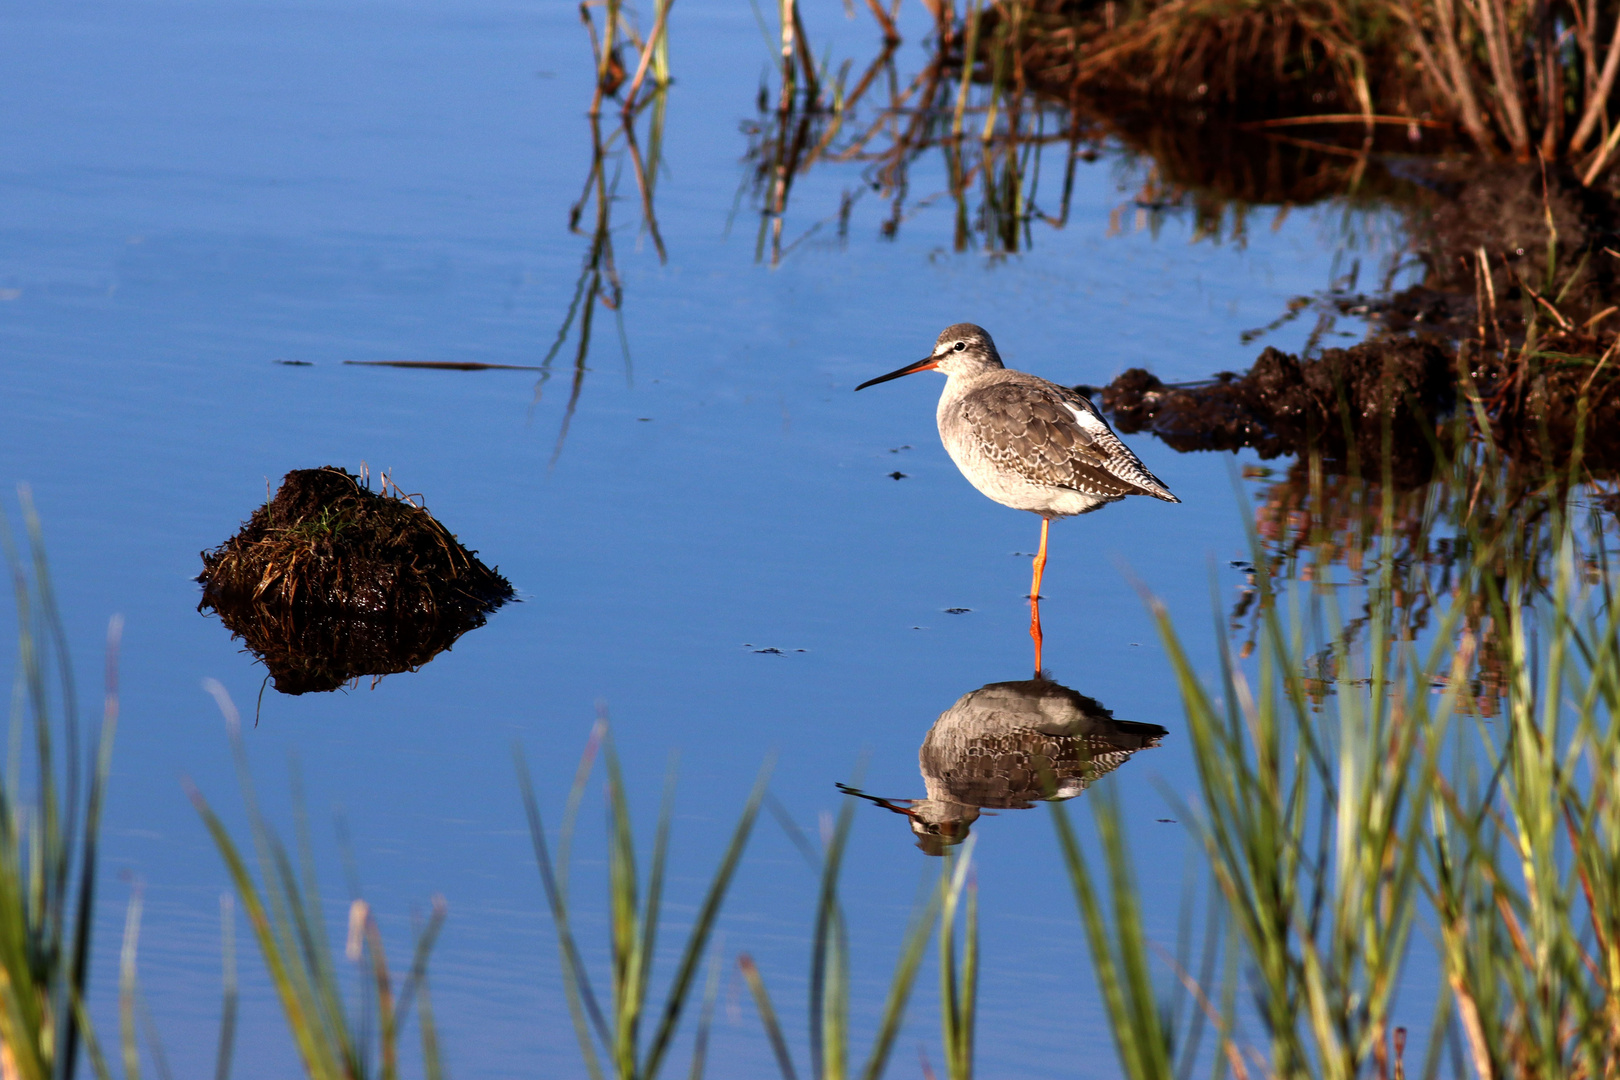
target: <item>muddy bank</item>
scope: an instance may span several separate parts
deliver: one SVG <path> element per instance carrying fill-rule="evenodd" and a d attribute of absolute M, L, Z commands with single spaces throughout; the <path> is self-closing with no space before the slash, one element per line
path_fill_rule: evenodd
<path fill-rule="evenodd" d="M 239 532 L 215 549 L 203 552 L 201 612 L 210 610 L 266 664 L 279 691 L 292 694 L 333 689 L 354 678 L 414 670 L 469 630 L 483 625 L 486 615 L 514 597 L 509 582 L 482 562 L 413 498 L 398 491 L 373 492 L 361 479 L 338 467 L 288 472 L 274 498 L 256 510 Z"/>
<path fill-rule="evenodd" d="M 1395 458 L 1401 473 L 1426 479 L 1433 467 L 1432 446 L 1436 421 L 1451 412 L 1455 399 L 1454 359 L 1438 343 L 1408 338 L 1325 351 L 1318 359 L 1303 359 L 1268 347 L 1246 374 L 1219 373 L 1209 383 L 1169 386 L 1144 369 L 1130 369 L 1102 389 L 1086 388 L 1113 417 L 1122 433 L 1151 432 L 1178 451 L 1256 449 L 1263 458 L 1316 453 L 1349 469 L 1352 457 L 1368 463 L 1381 462 L 1386 439 L 1401 451 Z"/>
<path fill-rule="evenodd" d="M 1178 451 L 1255 449 L 1262 458 L 1319 455 L 1328 470 L 1379 479 L 1387 465 L 1393 482 L 1404 487 L 1428 482 L 1434 473 L 1436 448 L 1453 445 L 1459 376 L 1458 353 L 1433 340 L 1396 338 L 1326 351 L 1318 359 L 1303 359 L 1269 347 L 1246 374 L 1221 373 L 1206 383 L 1167 385 L 1146 370 L 1130 369 L 1103 388 L 1079 387 L 1113 415 L 1121 433 L 1151 432 Z M 1579 444 L 1584 477 L 1605 478 L 1620 475 L 1620 442 L 1612 434 L 1620 423 L 1620 380 L 1597 368 L 1598 356 L 1530 358 L 1496 381 L 1483 401 L 1495 445 L 1520 468 L 1558 473 L 1567 470 Z"/>
<path fill-rule="evenodd" d="M 1492 442 L 1518 467 L 1533 474 L 1567 470 L 1578 444 L 1587 476 L 1620 475 L 1620 377 L 1620 203 L 1583 185 L 1568 169 L 1479 164 L 1466 169 L 1430 164 L 1422 174 L 1429 197 L 1406 208 L 1407 266 L 1419 268 L 1418 282 L 1397 291 L 1377 293 L 1326 292 L 1296 299 L 1267 332 L 1312 309 L 1325 329 L 1341 318 L 1367 318 L 1369 339 L 1353 347 L 1297 357 L 1268 347 L 1246 373 L 1217 373 L 1209 381 L 1170 386 L 1143 370 L 1130 370 L 1094 394 L 1126 433 L 1150 431 L 1180 451 L 1254 449 L 1264 458 L 1317 454 L 1332 471 L 1382 476 L 1387 438 L 1391 476 L 1403 486 L 1425 483 L 1433 473 L 1436 446 L 1456 441 L 1453 419 L 1478 436 L 1482 418 Z M 1478 397 L 1479 408 L 1457 409 L 1463 388 Z"/>

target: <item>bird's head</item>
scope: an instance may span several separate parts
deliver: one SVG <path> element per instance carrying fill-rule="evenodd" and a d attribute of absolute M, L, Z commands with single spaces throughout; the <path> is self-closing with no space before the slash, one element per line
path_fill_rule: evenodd
<path fill-rule="evenodd" d="M 838 782 L 836 786 L 842 792 L 871 802 L 894 813 L 907 817 L 918 848 L 928 855 L 938 856 L 967 840 L 972 824 L 982 815 L 980 807 L 944 799 L 931 798 L 891 800 L 871 795 Z"/>
<path fill-rule="evenodd" d="M 951 377 L 970 376 L 986 371 L 1003 368 L 1003 364 L 988 332 L 973 323 L 953 324 L 941 332 L 930 355 L 895 371 L 868 381 L 858 386 L 858 390 L 916 372 L 936 369 Z"/>

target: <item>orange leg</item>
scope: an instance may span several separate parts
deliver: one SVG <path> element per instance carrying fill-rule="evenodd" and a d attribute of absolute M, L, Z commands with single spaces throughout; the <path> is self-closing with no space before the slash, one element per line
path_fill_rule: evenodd
<path fill-rule="evenodd" d="M 1038 679 L 1042 671 L 1042 650 L 1043 640 L 1039 612 L 1040 588 L 1046 562 L 1049 520 L 1043 517 L 1039 550 L 1034 560 L 1032 585 L 1030 594 L 1031 606 L 1031 617 L 1030 632 L 1034 645 L 1034 654 L 1035 674 Z"/>

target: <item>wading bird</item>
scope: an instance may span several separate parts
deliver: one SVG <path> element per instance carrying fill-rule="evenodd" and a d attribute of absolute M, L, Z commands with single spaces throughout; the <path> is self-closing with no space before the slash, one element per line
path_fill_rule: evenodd
<path fill-rule="evenodd" d="M 1002 505 L 1035 513 L 1042 519 L 1040 546 L 1033 565 L 1031 632 L 1037 677 L 1042 669 L 1042 638 L 1038 605 L 1051 519 L 1084 514 L 1129 495 L 1149 495 L 1171 503 L 1180 501 L 1122 442 L 1087 398 L 1067 388 L 1023 372 L 1006 369 L 989 334 L 977 325 L 962 323 L 945 328 L 928 357 L 857 386 L 858 390 L 917 372 L 936 369 L 948 376 L 936 413 L 943 446 L 964 476 L 982 493 Z"/>

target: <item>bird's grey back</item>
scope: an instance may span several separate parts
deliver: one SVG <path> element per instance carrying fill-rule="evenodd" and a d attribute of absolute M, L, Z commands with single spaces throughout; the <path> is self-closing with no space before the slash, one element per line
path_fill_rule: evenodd
<path fill-rule="evenodd" d="M 1116 435 L 1089 400 L 1074 391 L 1023 372 L 1003 370 L 989 373 L 967 386 L 953 400 L 942 400 L 939 416 L 940 435 L 956 455 L 981 458 L 997 470 L 1010 473 L 1031 484 L 1069 489 L 1110 501 L 1134 493 L 1176 501 L 1165 486 Z"/>
<path fill-rule="evenodd" d="M 1046 679 L 991 684 L 962 697 L 935 722 L 919 751 L 919 764 L 931 798 L 993 809 L 1025 808 L 1056 790 L 1071 796 L 1123 763 L 1138 750 L 1158 745 L 1166 731 L 1157 725 L 1115 720 L 1111 712 L 1093 699 Z"/>

